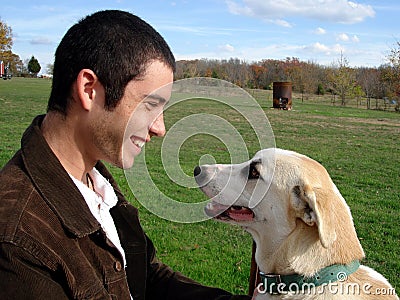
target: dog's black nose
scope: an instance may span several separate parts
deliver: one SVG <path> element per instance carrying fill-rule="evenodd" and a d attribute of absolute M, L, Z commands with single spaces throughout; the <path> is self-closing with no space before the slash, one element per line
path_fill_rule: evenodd
<path fill-rule="evenodd" d="M 201 172 L 201 167 L 200 166 L 196 166 L 194 170 L 194 175 L 195 177 L 199 175 Z"/>

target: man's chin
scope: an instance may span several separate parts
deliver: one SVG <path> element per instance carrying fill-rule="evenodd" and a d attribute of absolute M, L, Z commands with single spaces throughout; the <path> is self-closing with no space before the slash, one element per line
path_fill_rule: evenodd
<path fill-rule="evenodd" d="M 115 167 L 119 168 L 124 170 L 132 168 L 132 167 L 134 163 L 134 156 L 132 155 L 122 155 L 124 156 L 114 157 L 112 160 L 111 158 L 107 159 L 103 159 L 104 162 L 105 160 L 108 164 L 109 163 Z"/>
<path fill-rule="evenodd" d="M 121 156 L 119 158 L 118 164 L 116 164 L 116 166 L 124 170 L 132 168 L 132 165 L 133 167 L 135 157 L 139 155 L 141 153 L 134 147 L 133 147 L 131 143 L 127 143 L 129 144 L 125 145 L 121 152 Z"/>
<path fill-rule="evenodd" d="M 117 165 L 116 166 L 122 169 L 126 170 L 132 168 L 132 167 L 134 163 L 134 157 L 132 156 L 133 157 L 126 159 L 128 158 L 123 159 L 121 163 Z"/>

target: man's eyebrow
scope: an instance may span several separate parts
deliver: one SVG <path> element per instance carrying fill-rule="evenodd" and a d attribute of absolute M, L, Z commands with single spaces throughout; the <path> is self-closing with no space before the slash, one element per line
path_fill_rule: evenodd
<path fill-rule="evenodd" d="M 157 94 L 151 94 L 147 95 L 144 95 L 144 99 L 151 99 L 159 101 L 160 105 L 161 104 L 168 102 L 165 98 Z"/>

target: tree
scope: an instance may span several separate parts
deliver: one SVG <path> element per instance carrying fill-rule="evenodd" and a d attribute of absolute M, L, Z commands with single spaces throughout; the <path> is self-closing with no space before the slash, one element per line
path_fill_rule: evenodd
<path fill-rule="evenodd" d="M 259 89 L 264 87 L 263 76 L 266 72 L 265 68 L 254 63 L 249 67 L 250 69 L 251 80 L 249 83 L 252 88 L 254 88 Z"/>
<path fill-rule="evenodd" d="M 212 78 L 219 79 L 219 76 L 216 70 L 213 70 L 211 76 Z"/>
<path fill-rule="evenodd" d="M 13 44 L 12 35 L 12 30 L 10 26 L 9 26 L 4 22 L 0 19 L 0 59 L 2 56 L 3 52 L 12 50 L 11 49 Z"/>
<path fill-rule="evenodd" d="M 317 89 L 317 95 L 323 95 L 325 94 L 325 90 L 322 83 L 319 83 Z"/>
<path fill-rule="evenodd" d="M 9 66 L 9 71 L 12 75 L 18 73 L 21 68 L 22 62 L 18 55 L 12 52 L 13 38 L 12 30 L 10 26 L 9 26 L 4 22 L 0 19 L 0 59 L 5 65 Z"/>
<path fill-rule="evenodd" d="M 360 85 L 356 85 L 355 87 L 354 85 L 353 91 L 353 95 L 356 99 L 356 104 L 358 108 L 359 104 L 361 104 L 361 96 L 362 98 L 365 94 L 361 86 Z"/>
<path fill-rule="evenodd" d="M 54 68 L 54 64 L 47 64 L 46 68 L 47 66 L 47 74 L 48 74 L 52 75 L 53 73 Z"/>
<path fill-rule="evenodd" d="M 304 100 L 304 95 L 306 95 L 306 100 L 310 94 L 315 93 L 317 89 L 318 75 L 317 71 L 320 67 L 316 63 L 310 62 L 302 62 L 297 58 L 287 58 L 284 66 L 286 75 L 288 80 L 292 81 L 293 85 L 293 90 L 301 93 L 302 103 Z"/>
<path fill-rule="evenodd" d="M 12 53 L 11 49 L 7 51 L 4 51 L 0 56 L 0 60 L 4 60 L 2 61 L 10 67 L 9 72 L 11 72 L 11 74 L 17 74 L 21 73 L 22 69 L 23 63 L 19 56 L 16 54 Z"/>
<path fill-rule="evenodd" d="M 371 109 L 371 97 L 379 95 L 378 89 L 380 85 L 380 75 L 378 70 L 374 68 L 359 68 L 357 71 L 357 80 L 367 98 L 367 109 Z"/>
<path fill-rule="evenodd" d="M 333 93 L 339 95 L 341 101 L 341 105 L 345 107 L 347 97 L 353 96 L 354 89 L 355 85 L 355 74 L 354 69 L 350 68 L 347 59 L 343 56 L 342 52 L 338 62 L 338 66 L 333 66 L 332 71 L 329 77 L 329 80 L 331 85 L 331 89 Z"/>
<path fill-rule="evenodd" d="M 397 102 L 396 111 L 400 111 L 400 103 L 399 105 L 400 97 L 400 43 L 398 40 L 395 47 L 394 47 L 390 50 L 390 54 L 386 57 L 389 62 L 390 66 L 391 67 L 387 68 L 386 82 L 390 89 L 389 95 L 393 97 L 397 97 Z"/>
<path fill-rule="evenodd" d="M 400 76 L 400 42 L 397 42 L 395 47 L 394 47 L 390 50 L 390 54 L 387 57 L 387 59 L 393 68 L 394 70 L 395 75 Z"/>
<path fill-rule="evenodd" d="M 36 78 L 37 74 L 38 73 L 39 73 L 41 69 L 41 67 L 37 59 L 36 59 L 33 55 L 28 63 L 28 71 L 34 75 Z"/>
<path fill-rule="evenodd" d="M 226 75 L 226 80 L 227 80 L 241 87 L 244 87 L 248 81 L 249 77 L 249 71 L 245 63 L 246 62 L 244 62 L 237 58 L 231 58 L 225 62 L 224 67 Z"/>

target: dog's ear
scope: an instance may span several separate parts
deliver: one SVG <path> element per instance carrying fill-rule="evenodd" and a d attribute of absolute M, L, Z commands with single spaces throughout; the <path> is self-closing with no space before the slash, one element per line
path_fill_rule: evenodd
<path fill-rule="evenodd" d="M 308 226 L 317 226 L 320 240 L 323 247 L 327 248 L 331 246 L 336 239 L 336 235 L 332 213 L 332 208 L 328 199 L 326 199 L 321 191 L 316 191 L 308 184 L 301 184 L 293 188 L 292 193 L 291 202 L 297 217 L 303 220 Z"/>

